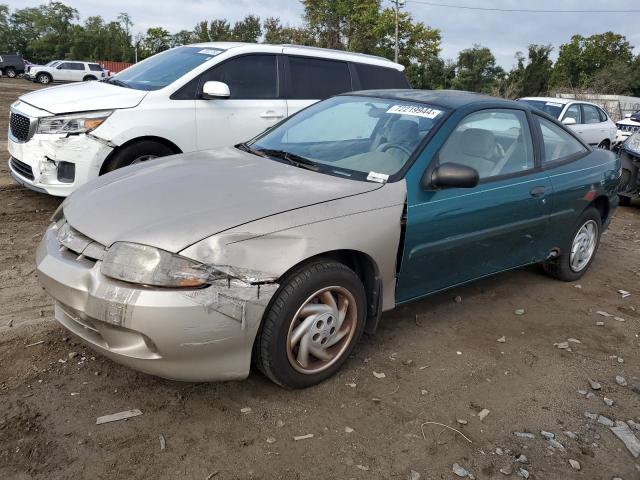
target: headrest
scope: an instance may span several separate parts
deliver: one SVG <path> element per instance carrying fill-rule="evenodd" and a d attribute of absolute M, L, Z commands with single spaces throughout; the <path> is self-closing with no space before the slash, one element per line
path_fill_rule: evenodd
<path fill-rule="evenodd" d="M 397 120 L 392 126 L 387 136 L 387 142 L 395 144 L 398 144 L 410 146 L 417 144 L 419 137 L 418 123 L 408 120 Z"/>
<path fill-rule="evenodd" d="M 494 135 L 491 131 L 477 128 L 471 128 L 462 132 L 462 134 L 459 140 L 461 143 L 463 153 L 470 156 L 485 158 L 489 158 L 493 155 L 496 142 Z"/>

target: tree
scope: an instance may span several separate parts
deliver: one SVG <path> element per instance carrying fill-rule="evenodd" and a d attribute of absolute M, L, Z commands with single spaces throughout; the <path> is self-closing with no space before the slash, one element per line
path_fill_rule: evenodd
<path fill-rule="evenodd" d="M 9 9 L 8 5 L 4 4 L 0 4 L 0 51 L 9 52 L 10 38 Z"/>
<path fill-rule="evenodd" d="M 574 35 L 569 43 L 560 46 L 558 59 L 553 70 L 552 83 L 555 87 L 587 88 L 591 78 L 598 72 L 609 67 L 615 63 L 622 62 L 630 65 L 633 60 L 633 48 L 623 35 L 610 32 L 595 34 L 589 37 L 584 37 L 580 35 Z"/>
<path fill-rule="evenodd" d="M 233 39 L 232 32 L 229 22 L 225 19 L 217 19 L 211 21 L 209 27 L 208 33 L 209 41 L 229 41 Z"/>
<path fill-rule="evenodd" d="M 145 58 L 154 55 L 170 48 L 171 46 L 171 36 L 168 31 L 160 27 L 154 27 L 147 30 L 146 34 L 142 40 L 142 58 Z"/>
<path fill-rule="evenodd" d="M 505 76 L 505 72 L 501 67 L 497 66 L 495 58 L 489 48 L 474 44 L 473 48 L 466 49 L 461 51 L 458 56 L 457 67 L 457 75 L 452 85 L 457 89 L 476 92 L 490 93 Z"/>
<path fill-rule="evenodd" d="M 197 41 L 194 37 L 194 32 L 187 30 L 182 30 L 172 35 L 171 40 L 171 46 L 177 46 L 188 45 Z"/>
<path fill-rule="evenodd" d="M 525 65 L 525 58 L 521 52 L 517 52 L 516 56 L 518 63 L 517 67 L 511 71 L 506 81 L 509 91 L 507 97 L 515 96 L 519 97 L 528 96 L 538 96 L 548 92 L 550 79 L 553 67 L 553 63 L 550 57 L 553 47 L 550 45 L 541 45 L 531 44 L 528 48 L 528 59 Z"/>
<path fill-rule="evenodd" d="M 311 46 L 315 45 L 315 40 L 308 29 L 286 26 L 282 26 L 279 18 L 273 17 L 269 17 L 263 22 L 264 40 L 265 43 L 276 44 L 288 44 L 307 45 Z"/>
<path fill-rule="evenodd" d="M 255 43 L 257 43 L 262 34 L 262 28 L 260 18 L 254 15 L 248 15 L 242 20 L 235 23 L 232 32 L 232 36 L 233 40 L 237 41 Z"/>

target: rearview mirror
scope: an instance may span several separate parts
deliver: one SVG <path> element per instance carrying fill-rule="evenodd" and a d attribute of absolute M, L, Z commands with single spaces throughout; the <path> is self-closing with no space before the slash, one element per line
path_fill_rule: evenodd
<path fill-rule="evenodd" d="M 222 82 L 214 81 L 208 81 L 203 85 L 202 92 L 202 98 L 206 99 L 225 98 L 230 97 L 230 90 L 227 84 Z"/>
<path fill-rule="evenodd" d="M 430 173 L 430 178 L 424 178 L 429 176 L 429 169 L 425 173 L 425 177 L 423 177 L 423 188 L 474 188 L 479 182 L 479 174 L 477 170 L 468 166 L 455 163 L 444 163 Z"/>
<path fill-rule="evenodd" d="M 567 117 L 563 119 L 562 123 L 565 125 L 573 125 L 577 124 L 577 122 L 575 118 L 571 117 Z"/>

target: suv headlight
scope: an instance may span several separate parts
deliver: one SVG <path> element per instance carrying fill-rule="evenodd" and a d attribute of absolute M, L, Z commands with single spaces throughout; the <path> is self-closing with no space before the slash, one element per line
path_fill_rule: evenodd
<path fill-rule="evenodd" d="M 58 115 L 50 117 L 44 117 L 39 119 L 37 133 L 42 134 L 74 134 L 90 132 L 102 124 L 114 111 L 99 111 L 97 112 L 92 112 L 64 115 Z"/>
<path fill-rule="evenodd" d="M 625 149 L 637 154 L 640 154 L 640 131 L 633 134 L 625 141 L 623 145 Z"/>
<path fill-rule="evenodd" d="M 204 265 L 184 257 L 153 247 L 140 244 L 124 242 L 115 242 L 107 251 L 101 266 L 101 273 L 114 279 L 137 284 L 162 287 L 185 288 L 193 288 L 205 285 L 210 275 Z"/>

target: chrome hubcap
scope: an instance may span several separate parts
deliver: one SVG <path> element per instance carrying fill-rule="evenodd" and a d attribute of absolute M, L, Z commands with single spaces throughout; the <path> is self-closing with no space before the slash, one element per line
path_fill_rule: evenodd
<path fill-rule="evenodd" d="M 155 155 L 142 155 L 142 156 L 135 158 L 131 163 L 131 165 L 133 165 L 147 161 L 152 159 L 159 158 Z"/>
<path fill-rule="evenodd" d="M 589 220 L 580 228 L 573 241 L 570 258 L 570 268 L 575 272 L 579 272 L 584 269 L 591 259 L 595 250 L 598 236 L 598 227 L 595 221 Z"/>
<path fill-rule="evenodd" d="M 290 363 L 297 371 L 307 374 L 317 373 L 328 368 L 341 357 L 351 342 L 357 328 L 357 307 L 354 297 L 347 289 L 337 286 L 333 286 L 322 289 L 311 295 L 297 311 L 290 325 L 287 340 L 287 355 Z"/>

